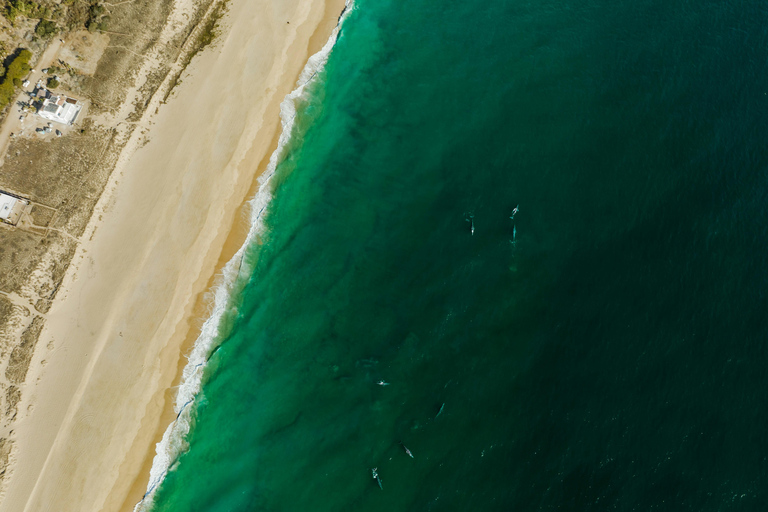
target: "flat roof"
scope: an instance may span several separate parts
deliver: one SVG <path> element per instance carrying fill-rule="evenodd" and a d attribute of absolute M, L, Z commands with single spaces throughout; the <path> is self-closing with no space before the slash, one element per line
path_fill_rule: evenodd
<path fill-rule="evenodd" d="M 54 97 L 45 101 L 42 109 L 38 112 L 41 117 L 60 123 L 65 124 L 72 125 L 77 117 L 82 108 L 76 101 L 72 102 L 64 99 L 64 97 Z"/>
<path fill-rule="evenodd" d="M 62 108 L 59 116 L 65 120 L 69 124 L 73 124 L 76 117 L 80 110 L 80 107 L 70 103 L 66 103 Z"/>
<path fill-rule="evenodd" d="M 8 221 L 15 206 L 18 201 L 18 199 L 12 196 L 0 193 L 0 220 Z"/>

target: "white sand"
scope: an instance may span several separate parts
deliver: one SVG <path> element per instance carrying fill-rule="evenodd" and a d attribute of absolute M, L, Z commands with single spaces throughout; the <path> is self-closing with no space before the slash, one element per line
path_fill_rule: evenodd
<path fill-rule="evenodd" d="M 164 429 L 160 419 L 172 395 L 167 391 L 177 377 L 182 344 L 197 320 L 192 316 L 197 298 L 210 281 L 240 207 L 273 144 L 279 124 L 279 103 L 291 89 L 309 54 L 319 49 L 330 33 L 343 6 L 343 0 L 232 0 L 224 32 L 214 47 L 197 57 L 169 102 L 158 110 L 146 135 L 150 142 L 125 158 L 118 167 L 86 233 L 94 235 L 82 243 L 49 315 L 34 357 L 20 407 L 13 466 L 0 512 L 115 511 L 133 507 L 131 491 L 146 484 L 145 463 L 153 454 L 157 433 Z"/>

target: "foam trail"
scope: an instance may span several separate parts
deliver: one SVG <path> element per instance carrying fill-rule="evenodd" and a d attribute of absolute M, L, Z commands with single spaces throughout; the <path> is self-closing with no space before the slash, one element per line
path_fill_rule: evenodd
<path fill-rule="evenodd" d="M 205 368 L 210 357 L 220 342 L 223 321 L 233 314 L 232 299 L 240 293 L 246 282 L 238 279 L 244 267 L 247 274 L 252 270 L 245 258 L 245 252 L 265 229 L 263 215 L 271 199 L 270 183 L 284 148 L 290 140 L 295 119 L 297 102 L 302 96 L 306 88 L 323 68 L 337 39 L 342 23 L 353 7 L 353 0 L 346 0 L 346 5 L 337 25 L 323 48 L 309 58 L 298 79 L 297 86 L 281 103 L 281 120 L 282 130 L 277 148 L 271 156 L 266 170 L 259 180 L 259 190 L 249 204 L 251 213 L 251 227 L 244 243 L 228 263 L 223 267 L 221 276 L 214 290 L 213 308 L 210 315 L 203 325 L 185 366 L 174 406 L 177 417 L 166 430 L 161 441 L 156 446 L 156 452 L 151 469 L 147 491 L 141 501 L 134 507 L 134 512 L 147 512 L 151 510 L 156 490 L 180 455 L 189 447 L 186 438 L 189 431 L 195 396 L 200 392 Z"/>

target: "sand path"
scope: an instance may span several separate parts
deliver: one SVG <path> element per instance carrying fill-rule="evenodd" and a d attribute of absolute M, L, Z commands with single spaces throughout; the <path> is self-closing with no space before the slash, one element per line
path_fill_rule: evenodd
<path fill-rule="evenodd" d="M 34 357 L 20 408 L 14 466 L 0 512 L 115 511 L 125 507 L 135 481 L 147 482 L 142 468 L 153 451 L 157 433 L 166 427 L 159 422 L 172 394 L 167 392 L 177 376 L 182 343 L 196 321 L 191 317 L 196 299 L 209 283 L 239 210 L 265 157 L 271 151 L 279 124 L 279 103 L 292 87 L 308 56 L 327 39 L 343 6 L 343 0 L 231 0 L 224 32 L 214 48 L 197 57 L 170 101 L 157 112 L 147 134 L 149 141 L 115 170 L 116 186 L 102 197 L 84 239 L 48 317 Z"/>

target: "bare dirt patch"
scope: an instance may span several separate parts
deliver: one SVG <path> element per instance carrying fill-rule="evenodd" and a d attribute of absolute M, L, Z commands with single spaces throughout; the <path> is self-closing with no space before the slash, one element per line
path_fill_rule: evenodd
<path fill-rule="evenodd" d="M 74 130 L 64 137 L 43 139 L 37 137 L 17 138 L 10 144 L 0 180 L 0 186 L 16 191 L 35 202 L 59 210 L 59 215 L 54 227 L 66 229 L 72 236 L 79 236 L 87 224 L 91 212 L 107 181 L 119 148 L 113 146 L 115 131 L 95 126 L 87 120 L 80 131 Z"/>
<path fill-rule="evenodd" d="M 38 204 L 34 204 L 31 209 L 30 214 L 31 220 L 36 226 L 47 227 L 51 224 L 56 214 L 56 209 Z"/>
<path fill-rule="evenodd" d="M 104 33 L 93 33 L 82 30 L 69 35 L 65 44 L 59 52 L 59 60 L 68 65 L 76 71 L 84 75 L 92 75 L 96 72 L 98 63 L 102 55 L 109 44 L 110 36 Z"/>
<path fill-rule="evenodd" d="M 0 231 L 0 268 L 4 269 L 0 274 L 0 289 L 7 292 L 18 292 L 22 283 L 37 265 L 50 242 L 41 237 L 25 231 L 11 228 L 5 228 Z"/>

